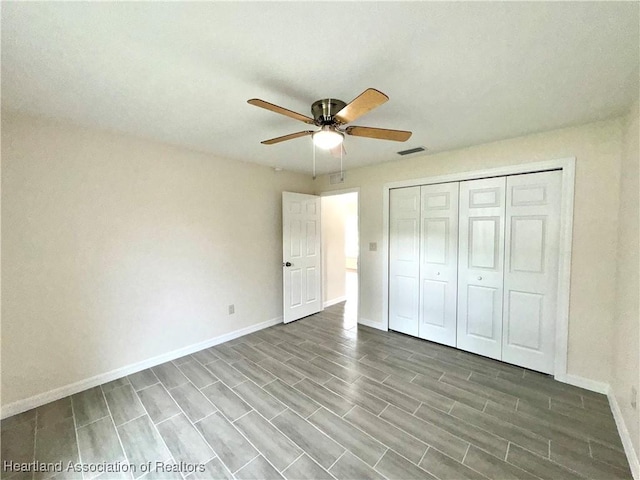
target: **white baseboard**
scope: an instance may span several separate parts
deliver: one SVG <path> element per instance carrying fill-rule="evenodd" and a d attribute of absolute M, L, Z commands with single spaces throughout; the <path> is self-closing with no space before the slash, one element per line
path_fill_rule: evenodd
<path fill-rule="evenodd" d="M 554 376 L 555 379 L 561 382 L 565 383 L 582 388 L 595 392 L 607 395 L 609 391 L 609 384 L 575 375 L 569 374 L 565 374 L 563 375 L 558 375 Z"/>
<path fill-rule="evenodd" d="M 341 296 L 343 297 L 338 297 L 324 302 L 323 304 L 323 308 L 326 308 L 345 301 L 347 300 L 347 296 Z"/>
<path fill-rule="evenodd" d="M 640 465 L 638 457 L 634 449 L 632 440 L 626 425 L 616 398 L 609 384 L 569 374 L 555 376 L 556 380 L 592 391 L 607 395 L 609 403 L 630 467 L 634 480 L 640 480 Z"/>
<path fill-rule="evenodd" d="M 105 383 L 146 369 L 199 351 L 283 322 L 283 318 L 279 317 L 256 324 L 194 344 L 129 365 L 42 393 L 25 399 L 19 400 L 2 407 L 0 418 L 4 419 L 8 417 L 74 394 Z"/>
<path fill-rule="evenodd" d="M 607 395 L 611 408 L 625 452 L 627 458 L 632 472 L 633 478 L 636 480 L 640 480 L 640 462 L 637 454 L 634 449 L 632 440 L 623 418 L 622 413 L 612 388 L 609 390 Z"/>
<path fill-rule="evenodd" d="M 358 320 L 359 324 L 373 328 L 384 331 L 388 331 L 381 322 L 375 322 L 371 320 L 364 318 L 360 317 Z"/>

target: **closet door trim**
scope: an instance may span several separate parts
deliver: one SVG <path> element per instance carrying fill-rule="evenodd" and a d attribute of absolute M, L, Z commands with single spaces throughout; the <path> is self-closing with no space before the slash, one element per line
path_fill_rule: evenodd
<path fill-rule="evenodd" d="M 562 191 L 559 247 L 560 251 L 559 260 L 558 295 L 554 371 L 555 379 L 568 383 L 572 382 L 571 376 L 567 374 L 569 310 L 572 238 L 575 182 L 575 157 L 521 164 L 433 177 L 426 177 L 387 183 L 383 187 L 383 243 L 382 247 L 383 285 L 382 324 L 376 324 L 367 320 L 366 324 L 386 331 L 389 327 L 389 299 L 388 295 L 389 283 L 389 190 L 396 188 L 471 180 L 486 178 L 556 170 L 562 170 Z"/>

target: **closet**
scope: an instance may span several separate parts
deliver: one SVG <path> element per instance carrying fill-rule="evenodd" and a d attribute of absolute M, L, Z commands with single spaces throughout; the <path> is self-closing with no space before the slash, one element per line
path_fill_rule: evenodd
<path fill-rule="evenodd" d="M 555 344 L 555 324 L 557 296 L 561 185 L 561 170 L 392 189 L 389 200 L 389 329 L 397 331 L 546 373 L 553 373 Z"/>

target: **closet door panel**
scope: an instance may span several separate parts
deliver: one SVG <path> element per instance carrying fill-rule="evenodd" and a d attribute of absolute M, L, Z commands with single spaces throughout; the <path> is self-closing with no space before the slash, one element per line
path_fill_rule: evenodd
<path fill-rule="evenodd" d="M 501 306 L 500 289 L 496 288 L 468 284 L 467 289 L 466 329 L 465 333 L 470 336 L 487 339 L 489 341 L 493 341 L 497 335 L 498 330 L 495 318 L 499 317 Z"/>
<path fill-rule="evenodd" d="M 420 282 L 420 308 L 419 337 L 452 346 L 456 343 L 457 277 L 458 198 L 459 194 L 459 182 L 421 186 L 421 217 Z"/>
<path fill-rule="evenodd" d="M 547 373 L 553 373 L 555 345 L 555 323 L 557 307 L 558 253 L 560 218 L 561 171 L 553 171 L 507 177 L 505 281 L 503 360 L 512 363 Z"/>
<path fill-rule="evenodd" d="M 418 337 L 419 327 L 419 282 L 420 260 L 420 186 L 404 188 L 390 190 L 389 246 L 389 329 Z"/>
<path fill-rule="evenodd" d="M 504 264 L 505 190 L 506 177 L 494 178 L 461 182 L 460 187 L 458 291 L 457 347 L 469 351 L 497 359 L 502 359 L 503 280 Z"/>

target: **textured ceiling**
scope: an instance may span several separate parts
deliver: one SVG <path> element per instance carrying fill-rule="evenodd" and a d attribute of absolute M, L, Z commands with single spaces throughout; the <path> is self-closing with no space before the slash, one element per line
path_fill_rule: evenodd
<path fill-rule="evenodd" d="M 307 125 L 246 104 L 247 99 L 257 97 L 309 115 L 311 102 L 328 96 L 348 102 L 369 86 L 387 93 L 391 101 L 356 121 L 356 125 L 413 130 L 413 137 L 405 143 L 346 137 L 346 169 L 398 159 L 397 151 L 422 145 L 434 152 L 605 118 L 624 112 L 637 93 L 639 48 L 638 35 L 638 2 L 499 2 L 483 3 L 387 2 L 302 2 L 202 2 L 196 3 L 2 2 L 2 103 L 5 108 L 123 132 L 210 152 L 218 156 L 299 171 L 311 171 L 312 147 L 308 137 L 272 146 L 260 145 L 261 140 L 307 129 Z M 319 154 L 318 171 L 336 171 L 337 160 Z"/>

